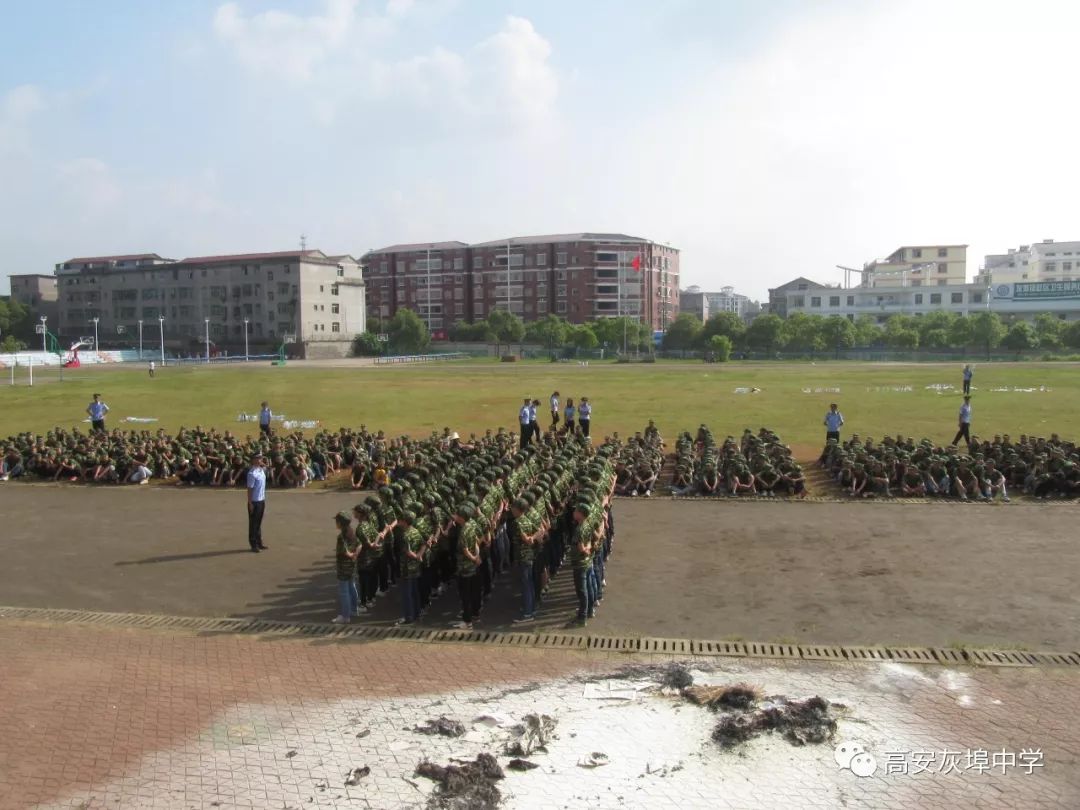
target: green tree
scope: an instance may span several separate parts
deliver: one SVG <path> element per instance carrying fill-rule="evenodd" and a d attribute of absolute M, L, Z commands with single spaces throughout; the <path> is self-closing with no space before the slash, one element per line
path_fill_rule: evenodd
<path fill-rule="evenodd" d="M 352 352 L 353 357 L 374 356 L 379 356 L 382 352 L 383 344 L 377 338 L 376 334 L 369 332 L 357 334 L 353 341 Z"/>
<path fill-rule="evenodd" d="M 822 327 L 824 320 L 821 316 L 799 312 L 791 315 L 784 322 L 781 338 L 786 348 L 790 351 L 808 351 L 811 355 L 824 349 L 826 344 L 822 335 Z"/>
<path fill-rule="evenodd" d="M 920 345 L 926 348 L 933 349 L 942 349 L 948 347 L 950 343 L 948 330 L 944 328 L 934 328 L 921 333 L 920 340 Z"/>
<path fill-rule="evenodd" d="M 430 342 L 430 337 L 427 327 L 417 314 L 412 309 L 400 308 L 386 324 L 386 331 L 389 336 L 390 347 L 394 352 L 404 354 L 415 354 L 424 350 Z"/>
<path fill-rule="evenodd" d="M 448 333 L 451 340 L 463 342 L 485 342 L 492 339 L 486 320 L 470 324 L 458 319 L 450 329 Z"/>
<path fill-rule="evenodd" d="M 985 348 L 987 359 L 989 359 L 991 350 L 1000 344 L 1006 333 L 1006 328 L 997 313 L 991 312 L 983 312 L 970 317 L 972 324 L 972 336 L 974 344 Z"/>
<path fill-rule="evenodd" d="M 664 335 L 662 347 L 666 350 L 684 350 L 691 349 L 698 345 L 699 337 L 703 325 L 688 313 L 680 313 Z"/>
<path fill-rule="evenodd" d="M 890 348 L 904 350 L 913 350 L 919 346 L 919 335 L 917 319 L 911 316 L 896 314 L 889 317 L 885 323 L 884 334 L 885 342 Z"/>
<path fill-rule="evenodd" d="M 578 324 L 570 327 L 567 334 L 567 343 L 578 350 L 588 350 L 597 348 L 599 343 L 595 334 L 591 327 L 587 324 Z"/>
<path fill-rule="evenodd" d="M 569 325 L 565 319 L 555 314 L 548 314 L 543 318 L 529 323 L 525 328 L 525 336 L 526 340 L 546 346 L 550 352 L 565 342 Z"/>
<path fill-rule="evenodd" d="M 733 346 L 731 338 L 723 334 L 714 334 L 709 339 L 706 345 L 715 362 L 727 362 L 730 358 Z"/>
<path fill-rule="evenodd" d="M 854 347 L 856 338 L 856 330 L 853 322 L 842 316 L 834 315 L 825 319 L 821 327 L 821 336 L 826 347 L 830 346 L 834 349 L 835 357 L 839 358 L 839 350 Z"/>
<path fill-rule="evenodd" d="M 746 326 L 739 316 L 731 312 L 718 312 L 709 317 L 702 328 L 701 337 L 703 341 L 708 341 L 714 336 L 720 335 L 728 337 L 733 345 L 737 344 L 743 339 L 746 332 Z"/>
<path fill-rule="evenodd" d="M 1063 345 L 1073 349 L 1080 349 L 1080 321 L 1074 321 L 1067 324 L 1062 331 L 1061 338 Z"/>
<path fill-rule="evenodd" d="M 875 345 L 882 339 L 883 335 L 882 331 L 873 316 L 864 314 L 858 316 L 854 323 L 855 333 L 855 345 L 861 347 L 867 347 Z"/>
<path fill-rule="evenodd" d="M 600 344 L 617 349 L 621 352 L 624 342 L 628 351 L 641 347 L 643 336 L 648 335 L 648 327 L 635 318 L 624 316 L 613 318 L 600 318 L 591 322 L 590 326 Z"/>
<path fill-rule="evenodd" d="M 943 330 L 947 335 L 953 323 L 959 317 L 953 313 L 945 311 L 935 311 L 915 319 L 916 324 L 920 335 L 920 345 L 927 346 L 928 342 L 927 337 L 930 332 L 936 330 Z M 948 345 L 947 340 L 943 346 Z"/>
<path fill-rule="evenodd" d="M 1062 344 L 1062 335 L 1064 330 L 1065 322 L 1051 314 L 1045 312 L 1037 315 L 1034 320 L 1034 329 L 1038 342 L 1038 346 L 1045 349 L 1052 350 L 1060 348 Z"/>
<path fill-rule="evenodd" d="M 778 316 L 772 313 L 757 316 L 746 331 L 746 342 L 749 347 L 767 351 L 771 354 L 781 342 L 785 322 Z"/>
<path fill-rule="evenodd" d="M 0 351 L 7 353 L 23 351 L 27 349 L 27 345 L 24 341 L 19 340 L 12 335 L 6 334 L 0 342 Z"/>
<path fill-rule="evenodd" d="M 1016 352 L 1017 356 L 1023 351 L 1037 348 L 1040 344 L 1035 328 L 1027 322 L 1019 321 L 1011 326 L 1000 342 L 1002 346 Z"/>
<path fill-rule="evenodd" d="M 955 348 L 963 348 L 972 345 L 974 341 L 973 324 L 973 318 L 958 316 L 953 321 L 949 329 L 949 345 Z"/>
<path fill-rule="evenodd" d="M 487 328 L 496 345 L 496 355 L 500 354 L 500 344 L 504 343 L 508 346 L 512 343 L 521 341 L 525 333 L 525 328 L 521 319 L 510 311 L 499 309 L 495 309 L 490 312 L 486 319 Z"/>

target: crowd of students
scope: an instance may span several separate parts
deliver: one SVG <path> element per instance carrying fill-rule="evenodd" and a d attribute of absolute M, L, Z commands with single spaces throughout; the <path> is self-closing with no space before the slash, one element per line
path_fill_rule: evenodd
<path fill-rule="evenodd" d="M 917 443 L 910 437 L 887 437 L 876 443 L 869 437 L 862 439 L 856 434 L 846 441 L 828 440 L 819 462 L 850 497 L 935 497 L 990 501 L 999 497 L 1007 503 L 1011 491 L 1043 499 L 1080 496 L 1080 448 L 1052 433 L 1050 439 L 1024 435 L 1015 441 L 1007 434 L 994 436 L 993 440 L 983 441 L 974 436 L 967 453 L 961 453 L 957 445 L 941 446 L 926 438 Z"/>
<path fill-rule="evenodd" d="M 770 497 L 782 495 L 805 497 L 806 491 L 802 467 L 794 459 L 790 448 L 781 442 L 779 435 L 763 427 L 755 434 L 747 428 L 739 439 L 729 435 L 718 445 L 709 427 L 702 424 L 694 437 L 688 431 L 681 434 L 676 441 L 674 474 L 671 493 L 680 496 L 753 496 Z"/>
<path fill-rule="evenodd" d="M 465 443 L 436 436 L 423 440 L 401 439 L 394 479 L 348 511 L 335 514 L 339 614 L 332 620 L 340 625 L 368 612 L 375 600 L 397 586 L 403 611 L 399 624 L 411 624 L 422 616 L 432 601 L 454 583 L 461 605 L 459 628 L 472 628 L 479 620 L 495 579 L 511 573 L 521 600 L 517 623 L 532 622 L 551 580 L 568 559 L 573 573 L 578 609 L 572 623 L 583 625 L 594 616 L 603 596 L 605 563 L 611 552 L 615 529 L 610 505 L 615 482 L 614 459 L 621 444 L 613 438 L 594 448 L 585 436 L 549 431 L 535 443 L 516 448 L 514 436 L 501 429 Z"/>

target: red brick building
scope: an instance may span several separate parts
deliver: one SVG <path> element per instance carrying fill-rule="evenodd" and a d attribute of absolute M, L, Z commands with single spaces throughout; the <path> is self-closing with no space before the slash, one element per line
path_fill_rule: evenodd
<path fill-rule="evenodd" d="M 455 321 L 471 322 L 485 318 L 493 309 L 508 309 L 527 322 L 554 313 L 574 323 L 622 315 L 643 319 L 652 330 L 665 330 L 678 313 L 679 250 L 641 238 L 617 234 L 577 233 L 519 237 L 469 245 L 458 241 L 395 245 L 368 253 L 362 259 L 368 298 L 368 317 L 389 318 L 401 307 L 415 310 L 433 330 L 448 329 Z"/>

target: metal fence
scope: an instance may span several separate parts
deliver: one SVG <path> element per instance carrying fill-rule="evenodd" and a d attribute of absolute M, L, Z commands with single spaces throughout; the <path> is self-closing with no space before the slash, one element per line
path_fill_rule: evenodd
<path fill-rule="evenodd" d="M 454 352 L 450 353 L 417 355 L 394 355 L 374 358 L 375 364 L 380 365 L 415 364 L 418 363 L 425 363 L 469 358 L 470 354 L 463 352 Z"/>

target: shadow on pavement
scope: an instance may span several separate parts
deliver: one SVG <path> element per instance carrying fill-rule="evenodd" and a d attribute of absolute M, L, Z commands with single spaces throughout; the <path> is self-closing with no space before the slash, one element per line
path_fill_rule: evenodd
<path fill-rule="evenodd" d="M 251 554 L 250 549 L 232 549 L 184 554 L 156 556 L 138 560 L 115 561 L 114 566 L 121 566 L 140 565 L 210 558 L 238 554 Z"/>

